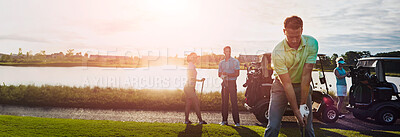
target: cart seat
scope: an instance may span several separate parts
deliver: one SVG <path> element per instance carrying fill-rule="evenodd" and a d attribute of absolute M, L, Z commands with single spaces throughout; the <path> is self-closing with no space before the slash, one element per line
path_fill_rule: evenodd
<path fill-rule="evenodd" d="M 386 87 L 376 87 L 374 91 L 374 98 L 375 100 L 379 100 L 384 101 L 391 100 L 393 93 L 392 88 Z"/>
<path fill-rule="evenodd" d="M 399 92 L 397 87 L 394 83 L 390 83 L 389 81 L 389 83 L 394 91 L 394 94 L 399 94 Z"/>

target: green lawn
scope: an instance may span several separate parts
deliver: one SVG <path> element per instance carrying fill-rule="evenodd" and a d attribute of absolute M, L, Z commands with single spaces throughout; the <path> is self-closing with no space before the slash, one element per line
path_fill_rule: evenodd
<path fill-rule="evenodd" d="M 110 121 L 104 120 L 89 120 L 67 119 L 43 118 L 0 115 L 0 136 L 163 136 L 193 137 L 200 136 L 228 136 L 257 137 L 262 136 L 265 129 L 264 127 L 256 126 L 243 126 L 239 127 L 229 126 L 222 126 L 215 124 L 199 125 L 197 124 L 189 125 L 173 123 L 157 123 L 135 122 Z M 378 130 L 361 132 L 348 130 L 325 128 L 319 128 L 315 127 L 316 136 L 360 136 L 364 137 L 375 136 L 400 136 L 400 131 L 380 131 Z M 280 136 L 299 136 L 299 129 L 295 127 L 282 127 Z"/>
<path fill-rule="evenodd" d="M 43 118 L 31 117 L 12 116 L 2 115 L 0 118 L 0 136 L 158 136 L 162 137 L 167 136 L 220 136 L 260 136 L 264 129 L 263 127 L 253 126 L 246 126 L 235 128 L 237 127 L 221 126 L 216 124 L 200 125 L 195 124 L 188 126 L 184 124 L 172 123 L 155 123 L 133 122 L 112 121 L 102 120 L 88 120 L 66 119 Z"/>

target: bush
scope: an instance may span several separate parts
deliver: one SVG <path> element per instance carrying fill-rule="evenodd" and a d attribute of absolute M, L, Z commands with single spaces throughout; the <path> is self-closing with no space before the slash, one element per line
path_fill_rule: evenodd
<path fill-rule="evenodd" d="M 31 106 L 50 107 L 84 108 L 103 109 L 132 109 L 155 110 L 169 110 L 182 111 L 184 110 L 185 102 L 181 100 L 183 91 L 179 89 L 173 90 L 134 89 L 105 88 L 93 87 L 94 88 L 86 87 L 53 86 L 49 85 L 38 86 L 30 85 L 21 85 L 17 86 L 11 85 L 10 86 L 2 85 L 0 88 L 0 104 L 17 105 Z M 201 98 L 201 109 L 204 111 L 219 111 L 221 108 L 221 96 L 220 92 L 210 92 L 197 95 Z M 244 101 L 244 92 L 238 92 L 238 105 L 240 110 L 244 111 L 245 109 L 243 105 Z"/>

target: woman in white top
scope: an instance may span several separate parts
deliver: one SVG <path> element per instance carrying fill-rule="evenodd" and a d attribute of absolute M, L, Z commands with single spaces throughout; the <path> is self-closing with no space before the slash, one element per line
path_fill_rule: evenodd
<path fill-rule="evenodd" d="M 189 119 L 190 108 L 193 103 L 194 105 L 195 111 L 199 121 L 199 124 L 207 124 L 202 118 L 201 116 L 199 99 L 198 98 L 195 92 L 195 89 L 196 81 L 202 81 L 206 80 L 204 78 L 200 80 L 196 79 L 197 75 L 196 66 L 194 65 L 197 61 L 197 55 L 196 53 L 192 53 L 188 55 L 187 59 L 188 63 L 187 76 L 187 81 L 185 85 L 184 90 L 186 96 L 185 115 L 185 124 L 190 124 L 192 123 Z"/>

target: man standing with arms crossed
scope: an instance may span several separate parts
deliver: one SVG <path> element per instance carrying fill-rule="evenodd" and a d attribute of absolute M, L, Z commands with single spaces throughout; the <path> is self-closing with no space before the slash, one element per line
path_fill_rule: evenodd
<path fill-rule="evenodd" d="M 236 80 L 239 75 L 240 65 L 239 61 L 236 59 L 231 57 L 231 48 L 230 46 L 226 46 L 223 50 L 224 50 L 225 58 L 219 64 L 218 76 L 222 78 L 223 79 L 222 86 L 221 94 L 222 98 L 222 119 L 221 125 L 228 125 L 227 118 L 228 120 L 228 111 L 229 104 L 228 102 L 230 97 L 232 108 L 232 113 L 233 119 L 235 123 L 235 126 L 240 126 L 240 122 L 238 109 L 237 100 L 237 89 Z"/>
<path fill-rule="evenodd" d="M 264 134 L 265 137 L 277 137 L 280 129 L 282 117 L 286 109 L 288 101 L 293 112 L 300 127 L 301 136 L 313 137 L 315 136 L 313 127 L 312 126 L 312 119 L 311 102 L 311 93 L 312 89 L 310 88 L 311 74 L 314 65 L 316 61 L 318 49 L 318 43 L 316 39 L 310 36 L 302 35 L 303 27 L 303 23 L 300 17 L 296 16 L 292 16 L 285 19 L 283 31 L 286 37 L 285 39 L 276 45 L 272 53 L 272 62 L 274 66 L 275 76 L 277 75 L 271 89 L 271 97 L 269 109 L 269 122 Z M 305 128 L 305 133 L 303 133 L 303 128 Z"/>

